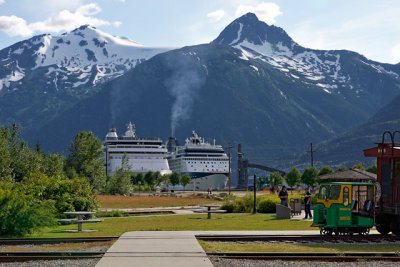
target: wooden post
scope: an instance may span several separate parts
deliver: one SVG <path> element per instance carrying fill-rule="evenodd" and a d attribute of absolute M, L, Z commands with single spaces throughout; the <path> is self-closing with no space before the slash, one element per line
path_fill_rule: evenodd
<path fill-rule="evenodd" d="M 253 210 L 253 214 L 256 214 L 256 174 L 254 174 L 254 179 L 253 183 L 254 189 L 254 195 Z"/>

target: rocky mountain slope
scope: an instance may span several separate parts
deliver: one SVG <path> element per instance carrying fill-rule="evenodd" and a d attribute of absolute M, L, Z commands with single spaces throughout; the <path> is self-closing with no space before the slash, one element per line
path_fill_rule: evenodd
<path fill-rule="evenodd" d="M 39 35 L 0 50 L 0 120 L 4 123 L 11 123 L 15 121 L 22 123 L 24 127 L 28 127 L 35 123 L 43 122 L 37 117 L 52 117 L 52 113 L 57 114 L 73 104 L 79 99 L 92 94 L 94 86 L 115 78 L 122 75 L 140 63 L 157 54 L 168 50 L 170 48 L 157 48 L 147 47 L 122 37 L 116 37 L 100 31 L 90 26 L 84 25 L 68 33 L 56 36 L 48 34 Z"/>

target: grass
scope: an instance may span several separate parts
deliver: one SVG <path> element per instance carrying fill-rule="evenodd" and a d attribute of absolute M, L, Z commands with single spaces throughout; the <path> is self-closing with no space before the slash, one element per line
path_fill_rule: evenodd
<path fill-rule="evenodd" d="M 280 244 L 258 243 L 245 243 L 223 242 L 206 242 L 199 240 L 200 244 L 206 252 L 329 252 L 333 253 L 354 252 L 400 252 L 400 244 Z"/>
<path fill-rule="evenodd" d="M 143 208 L 166 207 L 192 206 L 196 206 L 200 204 L 207 204 L 214 203 L 222 205 L 223 202 L 218 200 L 192 197 L 181 197 L 159 196 L 120 196 L 102 195 L 98 195 L 97 198 L 100 204 L 101 208 L 116 209 L 126 209 Z"/>
<path fill-rule="evenodd" d="M 72 237 L 95 236 L 119 236 L 128 231 L 185 231 L 196 230 L 200 231 L 247 230 L 316 230 L 310 227 L 311 222 L 299 220 L 276 220 L 275 215 L 267 214 L 213 214 L 211 219 L 206 219 L 207 214 L 192 214 L 188 215 L 173 215 L 159 216 L 137 217 L 105 218 L 103 222 L 94 224 L 83 224 L 83 229 L 94 229 L 98 232 L 84 232 L 80 233 L 62 232 L 62 230 L 77 229 L 77 225 L 64 225 L 51 228 L 44 228 L 42 233 L 30 235 L 29 237 Z"/>

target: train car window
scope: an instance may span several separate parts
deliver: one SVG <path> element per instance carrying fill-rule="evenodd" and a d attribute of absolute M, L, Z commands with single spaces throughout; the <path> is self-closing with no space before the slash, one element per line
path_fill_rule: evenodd
<path fill-rule="evenodd" d="M 399 178 L 400 178 L 400 159 L 394 159 L 394 177 Z"/>
<path fill-rule="evenodd" d="M 341 190 L 341 185 L 332 185 L 330 188 L 330 190 L 329 199 L 334 200 L 340 199 L 339 198 Z"/>
<path fill-rule="evenodd" d="M 317 198 L 321 199 L 325 199 L 323 200 L 327 199 L 328 192 L 327 187 L 328 186 L 321 186 L 320 190 L 319 191 L 319 197 Z"/>
<path fill-rule="evenodd" d="M 344 187 L 343 190 L 343 205 L 346 206 L 349 204 L 349 189 L 348 187 Z"/>

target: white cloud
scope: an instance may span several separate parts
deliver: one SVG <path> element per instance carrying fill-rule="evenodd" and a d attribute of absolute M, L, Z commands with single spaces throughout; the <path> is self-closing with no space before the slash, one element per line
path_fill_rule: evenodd
<path fill-rule="evenodd" d="M 391 53 L 391 57 L 394 63 L 399 63 L 400 61 L 400 43 L 396 44 L 393 48 L 392 46 Z"/>
<path fill-rule="evenodd" d="M 218 10 L 216 10 L 207 14 L 208 19 L 209 17 L 210 22 L 218 22 L 220 21 L 227 16 L 226 12 L 224 10 L 220 9 Z"/>
<path fill-rule="evenodd" d="M 28 26 L 25 20 L 21 18 L 14 16 L 0 16 L 0 31 L 2 31 L 6 33 L 10 36 L 18 36 L 16 35 L 24 36 L 28 36 L 32 34 L 33 34 L 33 32 Z"/>
<path fill-rule="evenodd" d="M 24 19 L 14 16 L 0 16 L 0 30 L 11 36 L 29 36 L 36 32 L 58 32 L 66 30 L 69 31 L 82 25 L 87 24 L 94 26 L 111 25 L 118 28 L 121 24 L 121 21 L 111 22 L 96 18 L 93 16 L 101 12 L 101 8 L 98 4 L 92 3 L 81 6 L 74 12 L 67 10 L 63 10 L 56 15 L 45 20 L 27 24 Z"/>
<path fill-rule="evenodd" d="M 5 0 L 0 0 L 0 5 L 6 2 L 5 1 Z"/>
<path fill-rule="evenodd" d="M 268 2 L 263 2 L 257 5 L 239 5 L 236 10 L 236 14 L 234 14 L 238 17 L 245 14 L 249 12 L 255 13 L 259 19 L 269 24 L 274 24 L 276 21 L 276 17 L 282 15 L 282 11 L 281 13 L 280 8 L 276 3 Z"/>

